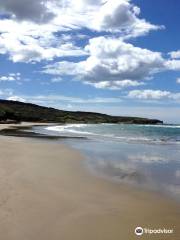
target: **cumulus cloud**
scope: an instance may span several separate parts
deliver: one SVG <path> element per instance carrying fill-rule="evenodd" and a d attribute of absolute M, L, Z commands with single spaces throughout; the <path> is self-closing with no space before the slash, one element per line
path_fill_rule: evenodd
<path fill-rule="evenodd" d="M 57 9 L 56 14 L 58 15 L 55 21 L 62 22 L 68 27 L 75 28 L 81 28 L 83 27 L 98 31 L 114 32 L 118 32 L 123 34 L 123 36 L 129 36 L 134 37 L 146 34 L 150 31 L 159 29 L 162 26 L 157 26 L 152 24 L 148 22 L 144 19 L 140 19 L 138 16 L 140 13 L 140 9 L 136 6 L 132 4 L 130 0 L 96 0 L 98 1 L 90 0 L 77 0 L 75 1 L 71 0 L 67 0 L 60 3 Z"/>
<path fill-rule="evenodd" d="M 140 13 L 140 8 L 137 7 L 130 3 L 130 1 L 124 0 L 109 0 L 101 7 L 98 14 L 94 21 L 94 28 L 100 31 L 105 30 L 103 31 L 120 32 L 124 32 L 122 33 L 128 37 L 136 37 L 140 35 L 144 35 L 146 34 L 151 30 L 156 30 L 162 27 L 156 26 L 150 23 L 143 19 L 139 19 L 138 16 Z"/>
<path fill-rule="evenodd" d="M 179 71 L 180 69 L 180 60 L 176 59 L 170 59 L 172 60 L 167 60 L 165 63 L 166 69 L 168 70 Z"/>
<path fill-rule="evenodd" d="M 79 62 L 68 62 L 66 61 L 54 63 L 56 64 L 47 65 L 44 70 L 45 73 L 57 75 L 69 75 L 77 77 L 86 83 L 93 85 L 98 88 L 108 88 L 113 89 L 125 87 L 142 85 L 144 80 L 149 78 L 155 73 L 159 71 L 164 68 L 164 60 L 159 52 L 154 52 L 149 50 L 136 47 L 119 39 L 115 38 L 98 37 L 96 38 L 90 39 L 89 44 L 84 48 L 89 55 L 87 59 L 83 61 Z"/>
<path fill-rule="evenodd" d="M 93 31 L 113 33 L 117 33 L 123 38 L 136 37 L 146 34 L 151 30 L 156 30 L 162 27 L 151 24 L 144 19 L 139 18 L 140 10 L 137 6 L 133 5 L 129 0 L 75 0 L 43 0 L 39 1 L 35 0 L 5 0 L 7 1 L 0 0 L 0 13 L 8 16 L 4 19 L 0 19 L 0 54 L 8 54 L 10 59 L 14 62 L 33 62 L 45 60 L 52 60 L 57 57 L 76 56 L 81 56 L 86 53 L 79 47 L 78 47 L 71 38 L 71 33 L 74 30 L 87 28 Z M 67 32 L 66 39 L 63 36 L 65 31 Z"/>
<path fill-rule="evenodd" d="M 126 42 L 129 38 L 141 36 L 145 35 L 152 30 L 162 29 L 164 27 L 155 25 L 140 17 L 140 8 L 136 6 L 129 0 L 50 0 L 43 0 L 39 1 L 31 0 L 8 0 L 4 1 L 0 0 L 0 13 L 8 15 L 7 17 L 0 20 L 0 54 L 6 54 L 11 61 L 31 63 L 40 62 L 44 60 L 51 61 L 57 58 L 66 58 L 65 60 L 47 65 L 44 69 L 44 73 L 56 75 L 52 82 L 57 82 L 64 75 L 68 75 L 80 80 L 85 84 L 89 84 L 97 88 L 109 89 L 113 90 L 144 85 L 145 80 L 150 79 L 155 73 L 166 70 L 171 70 L 176 71 L 180 69 L 179 51 L 169 53 L 171 57 L 167 60 L 162 57 L 161 53 L 138 47 Z M 89 29 L 89 36 L 85 36 L 80 34 L 75 37 L 74 30 L 83 30 Z M 67 57 L 79 57 L 80 55 L 85 60 L 77 62 L 71 62 L 67 61 Z M 89 43 L 84 47 L 86 41 L 79 45 L 78 39 L 89 38 Z M 107 37 L 102 36 L 93 38 L 95 31 L 102 35 L 106 32 Z"/>
<path fill-rule="evenodd" d="M 79 62 L 75 62 L 63 61 L 50 64 L 45 67 L 43 72 L 50 74 L 63 76 L 64 75 L 68 75 L 80 80 L 87 84 L 91 85 L 97 88 L 118 89 L 126 87 L 131 87 L 143 85 L 145 80 L 152 79 L 155 73 L 169 70 L 174 71 L 180 71 L 180 60 L 176 59 L 165 59 L 160 52 L 156 52 L 146 49 L 138 47 L 126 42 L 119 38 L 102 36 L 90 39 L 88 45 L 86 45 L 84 50 L 89 56 L 84 60 Z"/>
<path fill-rule="evenodd" d="M 49 21 L 55 16 L 48 6 L 48 0 L 4 0 L 0 0 L 0 11 L 4 12 L 8 14 L 14 19 L 21 20 L 32 21 L 40 23 L 44 23 Z"/>
<path fill-rule="evenodd" d="M 10 59 L 14 62 L 32 62 L 46 60 L 52 60 L 56 57 L 77 56 L 87 54 L 79 47 L 74 45 L 74 43 L 65 39 L 63 35 L 59 37 L 53 34 L 53 31 L 57 31 L 57 27 L 51 28 L 51 25 L 37 25 L 30 23 L 22 22 L 24 23 L 19 24 L 11 20 L 0 20 L 0 54 L 8 54 Z"/>
<path fill-rule="evenodd" d="M 97 78 L 96 73 L 102 80 L 108 77 L 112 78 L 112 80 L 123 80 L 127 79 L 136 80 L 141 80 L 146 78 L 150 75 L 158 71 L 163 65 L 163 58 L 159 52 L 153 52 L 149 50 L 136 47 L 129 43 L 126 43 L 117 38 L 113 38 L 97 37 L 99 38 L 94 38 L 89 41 L 89 45 L 86 48 L 90 55 L 86 62 L 86 69 L 90 78 L 93 79 L 93 77 Z"/>
<path fill-rule="evenodd" d="M 60 27 L 71 28 L 87 28 L 98 31 L 117 32 L 123 33 L 123 35 L 137 36 L 146 34 L 151 30 L 156 30 L 163 27 L 154 25 L 148 22 L 144 19 L 139 18 L 140 8 L 132 4 L 130 0 L 80 0 L 72 1 L 74 0 L 43 0 L 39 1 L 35 0 L 5 0 L 7 1 L 0 0 L 0 9 L 2 13 L 9 13 L 11 18 L 15 20 L 28 21 L 45 24 L 50 22 L 53 25 L 57 25 Z"/>
<path fill-rule="evenodd" d="M 176 51 L 173 51 L 168 54 L 170 55 L 172 59 L 179 59 L 180 57 L 180 50 Z"/>
<path fill-rule="evenodd" d="M 170 58 L 171 59 L 167 60 L 166 64 L 166 68 L 170 70 L 179 71 L 180 69 L 180 50 L 176 51 L 169 52 Z"/>

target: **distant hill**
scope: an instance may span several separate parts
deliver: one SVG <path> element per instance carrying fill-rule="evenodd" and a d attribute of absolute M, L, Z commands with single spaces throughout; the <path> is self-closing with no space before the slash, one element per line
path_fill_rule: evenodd
<path fill-rule="evenodd" d="M 159 120 L 155 119 L 151 119 L 134 117 L 112 116 L 104 114 L 97 113 L 91 112 L 85 112 L 77 111 L 78 112 L 71 111 L 65 111 L 47 107 L 45 107 L 29 103 L 25 103 L 16 101 L 0 100 L 0 123 L 6 123 L 26 121 L 27 122 L 45 122 L 68 123 L 122 123 L 145 124 L 162 124 L 163 122 Z"/>

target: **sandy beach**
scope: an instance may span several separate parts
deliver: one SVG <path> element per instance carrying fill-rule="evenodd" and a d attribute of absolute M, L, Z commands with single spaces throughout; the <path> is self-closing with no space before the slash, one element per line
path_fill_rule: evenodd
<path fill-rule="evenodd" d="M 138 226 L 155 229 L 160 228 L 175 229 L 173 234 L 154 235 L 144 234 L 140 239 L 159 239 L 179 240 L 180 232 L 179 226 L 180 220 L 180 205 L 172 200 L 151 192 L 146 192 L 142 190 L 136 190 L 131 187 L 111 182 L 91 175 L 83 165 L 84 157 L 77 151 L 55 141 L 49 142 L 45 140 L 36 140 L 13 137 L 8 137 L 0 136 L 0 143 L 0 239 L 5 240 L 95 240 L 128 240 L 139 239 L 134 233 L 134 228 Z"/>

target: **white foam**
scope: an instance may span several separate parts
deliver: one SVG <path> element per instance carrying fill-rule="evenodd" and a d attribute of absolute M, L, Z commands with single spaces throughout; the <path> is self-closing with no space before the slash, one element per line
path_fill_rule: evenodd
<path fill-rule="evenodd" d="M 55 131 L 59 133 L 59 134 L 79 136 L 88 136 L 92 138 L 93 138 L 93 136 L 97 139 L 108 140 L 132 142 L 161 143 L 165 143 L 163 144 L 170 143 L 179 143 L 179 141 L 170 139 L 162 138 L 163 139 L 158 138 L 156 139 L 146 136 L 135 136 L 133 135 L 129 136 L 125 135 L 125 136 L 119 134 L 113 133 L 105 133 L 111 130 L 107 128 L 107 131 L 103 133 L 103 132 L 98 133 L 96 128 L 95 130 L 94 128 L 94 124 L 64 124 L 66 125 L 50 126 L 46 128 L 46 129 L 50 131 Z M 154 127 L 173 128 L 180 128 L 180 126 L 166 125 L 138 125 L 136 126 L 149 127 Z M 100 123 L 99 127 L 102 125 Z M 118 125 L 116 124 L 111 124 L 114 125 Z"/>
<path fill-rule="evenodd" d="M 94 133 L 86 131 L 82 131 L 74 129 L 75 128 L 83 128 L 87 126 L 87 124 L 69 124 L 67 125 L 55 126 L 47 127 L 46 129 L 50 131 L 54 131 L 64 133 L 73 133 L 77 134 L 92 135 L 97 135 Z"/>

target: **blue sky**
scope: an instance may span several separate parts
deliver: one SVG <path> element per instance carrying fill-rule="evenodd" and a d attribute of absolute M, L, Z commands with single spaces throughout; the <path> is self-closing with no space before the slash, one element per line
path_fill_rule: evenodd
<path fill-rule="evenodd" d="M 1 64 L 0 73 L 0 98 L 4 99 L 17 100 L 36 103 L 42 105 L 55 107 L 60 109 L 104 112 L 115 115 L 125 115 L 158 118 L 168 122 L 180 123 L 180 35 L 178 30 L 180 2 L 176 0 L 171 1 L 165 0 L 150 0 L 146 1 L 140 0 L 62 0 L 45 0 L 41 1 L 33 0 L 8 0 L 0 3 L 0 60 Z"/>

